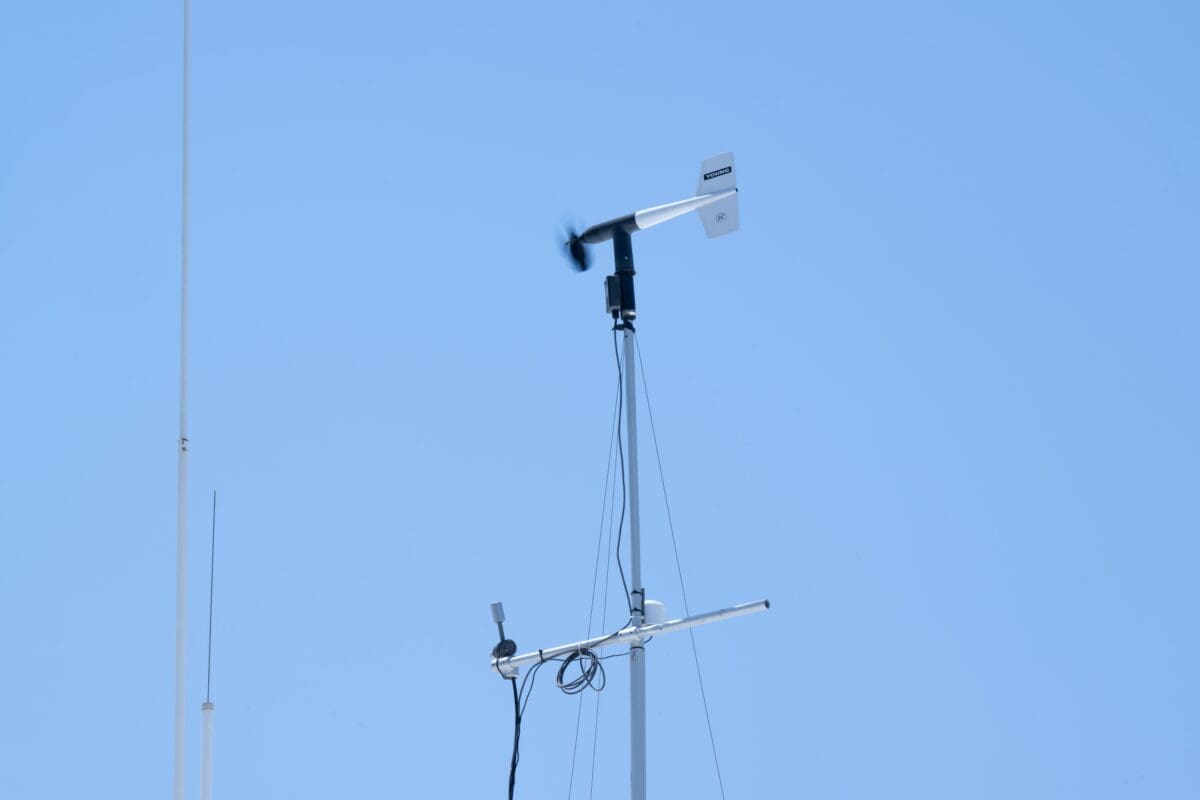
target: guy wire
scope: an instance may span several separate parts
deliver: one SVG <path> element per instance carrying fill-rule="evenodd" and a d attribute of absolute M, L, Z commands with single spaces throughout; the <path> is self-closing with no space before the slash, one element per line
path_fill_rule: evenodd
<path fill-rule="evenodd" d="M 613 459 L 614 445 L 616 437 L 616 423 L 618 410 L 621 399 L 620 390 L 618 387 L 613 410 L 609 446 L 606 462 L 606 471 L 593 574 L 593 579 L 585 640 L 591 638 L 599 567 L 605 527 L 605 517 L 609 515 L 610 498 L 609 491 L 612 486 Z M 568 787 L 568 800 L 572 797 L 578 745 L 584 695 L 580 692 Z"/>
<path fill-rule="evenodd" d="M 662 461 L 655 427 L 652 409 L 639 342 L 635 338 L 635 346 L 639 370 L 642 380 L 642 389 L 645 396 L 664 502 L 685 612 L 686 616 L 691 616 L 689 607 L 673 521 L 671 514 Z M 688 629 L 705 718 L 721 796 L 724 800 L 725 794 L 711 719 L 701 672 L 700 662 L 693 629 Z"/>

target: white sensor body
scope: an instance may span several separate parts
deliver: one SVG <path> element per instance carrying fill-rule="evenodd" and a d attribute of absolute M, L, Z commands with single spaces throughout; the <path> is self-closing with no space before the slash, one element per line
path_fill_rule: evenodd
<path fill-rule="evenodd" d="M 667 610 L 665 604 L 659 601 L 653 600 L 646 600 L 644 603 L 644 623 L 648 625 L 657 625 L 666 622 L 667 616 Z"/>

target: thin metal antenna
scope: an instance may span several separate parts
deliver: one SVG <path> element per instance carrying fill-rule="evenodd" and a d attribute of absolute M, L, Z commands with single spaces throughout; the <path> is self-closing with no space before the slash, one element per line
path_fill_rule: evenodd
<path fill-rule="evenodd" d="M 212 526 L 210 560 L 210 586 L 208 640 L 208 654 L 205 702 L 202 705 L 202 743 L 201 766 L 201 800 L 210 800 L 212 781 L 212 742 L 214 705 L 211 701 L 212 636 L 213 607 L 215 568 L 216 493 L 214 488 L 212 510 Z"/>
<path fill-rule="evenodd" d="M 215 537 L 216 525 L 217 493 L 214 488 L 212 499 L 212 520 L 210 562 L 210 586 L 208 632 L 208 654 L 207 663 L 206 696 L 205 700 L 206 704 L 211 702 L 212 643 L 213 607 L 213 603 L 215 576 Z"/>
<path fill-rule="evenodd" d="M 185 800 L 185 776 L 186 658 L 188 504 L 188 447 L 187 424 L 189 234 L 190 64 L 190 0 L 183 1 L 182 170 L 181 211 L 181 308 L 180 365 L 180 416 L 177 499 L 177 568 L 174 731 L 174 800 Z"/>

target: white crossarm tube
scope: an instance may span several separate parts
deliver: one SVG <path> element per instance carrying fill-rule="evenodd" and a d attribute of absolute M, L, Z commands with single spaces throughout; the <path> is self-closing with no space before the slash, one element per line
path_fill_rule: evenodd
<path fill-rule="evenodd" d="M 690 212 L 732 196 L 737 193 L 737 188 L 719 192 L 707 194 L 634 212 L 634 221 L 640 231 L 683 215 Z"/>
<path fill-rule="evenodd" d="M 763 611 L 770 608 L 769 600 L 764 599 L 690 617 L 637 627 L 627 627 L 615 633 L 577 642 L 499 659 L 493 658 L 491 662 L 492 669 L 507 677 L 515 674 L 520 667 L 553 659 L 585 648 L 594 650 L 628 643 L 634 641 L 644 641 L 652 636 Z"/>

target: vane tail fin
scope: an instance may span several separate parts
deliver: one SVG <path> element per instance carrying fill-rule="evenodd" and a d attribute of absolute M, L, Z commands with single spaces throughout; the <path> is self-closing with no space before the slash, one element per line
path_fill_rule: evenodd
<path fill-rule="evenodd" d="M 712 194 L 732 189 L 736 193 L 697 210 L 709 238 L 715 238 L 738 230 L 739 226 L 736 177 L 733 152 L 728 152 L 703 160 L 696 195 Z"/>

